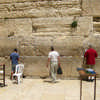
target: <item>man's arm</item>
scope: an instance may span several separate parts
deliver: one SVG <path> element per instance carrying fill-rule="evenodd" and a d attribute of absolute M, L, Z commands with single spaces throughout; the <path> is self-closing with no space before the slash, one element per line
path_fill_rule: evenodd
<path fill-rule="evenodd" d="M 86 64 L 86 58 L 88 54 L 87 50 L 84 55 L 83 62 L 83 64 Z"/>
<path fill-rule="evenodd" d="M 50 62 L 50 58 L 48 58 L 47 65 L 47 69 Z"/>
<path fill-rule="evenodd" d="M 95 57 L 99 56 L 98 55 L 96 51 L 95 53 Z"/>
<path fill-rule="evenodd" d="M 86 57 L 84 57 L 83 60 L 83 64 L 86 64 Z"/>
<path fill-rule="evenodd" d="M 19 53 L 17 58 L 18 62 L 20 57 L 19 56 Z"/>
<path fill-rule="evenodd" d="M 11 54 L 10 56 L 10 60 L 12 60 Z"/>
<path fill-rule="evenodd" d="M 58 64 L 60 67 L 60 56 L 58 56 Z"/>

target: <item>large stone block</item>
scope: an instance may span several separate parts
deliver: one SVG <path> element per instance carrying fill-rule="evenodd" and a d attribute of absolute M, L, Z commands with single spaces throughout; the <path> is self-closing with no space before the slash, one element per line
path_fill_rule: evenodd
<path fill-rule="evenodd" d="M 26 2 L 33 1 L 37 1 L 35 0 L 0 0 L 0 3 L 8 3 L 21 2 Z"/>
<path fill-rule="evenodd" d="M 30 37 L 24 37 L 24 38 L 20 40 L 18 45 L 19 47 L 19 52 L 20 56 L 34 56 L 35 54 L 35 43 L 34 38 Z"/>
<path fill-rule="evenodd" d="M 25 66 L 24 75 L 29 76 L 39 76 L 48 75 L 47 68 L 46 70 L 46 65 L 47 57 L 24 57 L 24 62 Z"/>
<path fill-rule="evenodd" d="M 82 54 L 82 49 L 84 37 L 76 36 L 65 36 L 63 37 L 56 37 L 53 42 L 53 46 L 55 47 L 55 51 L 56 50 L 61 54 L 59 55 L 68 56 L 81 56 Z"/>
<path fill-rule="evenodd" d="M 89 15 L 96 16 L 100 16 L 100 12 L 99 14 L 100 10 L 100 8 L 99 4 L 100 6 L 100 1 L 98 0 L 83 0 L 82 3 L 83 15 Z"/>
<path fill-rule="evenodd" d="M 33 57 L 25 57 L 23 58 L 25 67 L 24 71 L 24 75 L 27 76 L 48 76 L 49 74 L 49 72 L 47 68 L 46 69 L 47 60 L 47 56 L 37 56 L 39 57 L 35 56 Z M 72 58 L 68 57 L 61 57 L 61 66 L 63 71 L 63 75 L 61 76 L 64 78 L 68 78 L 69 77 L 71 78 L 74 77 L 72 78 L 77 77 L 79 76 L 77 71 L 77 67 L 81 67 L 81 60 L 78 56 L 78 58 L 74 58 L 70 57 Z"/>
<path fill-rule="evenodd" d="M 93 33 L 93 26 L 92 19 L 93 21 L 92 17 L 86 17 L 88 16 L 84 17 L 80 17 L 78 20 L 78 24 L 77 31 L 75 35 L 79 35 L 88 36 L 92 31 Z M 73 34 L 74 34 L 74 33 L 73 32 Z"/>
<path fill-rule="evenodd" d="M 18 47 L 17 42 L 16 40 L 4 39 L 0 39 L 0 56 L 4 56 L 2 57 L 8 56 L 13 52 L 14 48 L 17 48 Z"/>
<path fill-rule="evenodd" d="M 100 22 L 93 22 L 93 30 L 97 32 L 100 32 Z"/>
<path fill-rule="evenodd" d="M 48 53 L 50 50 L 50 48 L 52 44 L 53 37 L 44 37 L 38 36 L 40 37 L 35 37 L 35 55 L 40 56 L 48 55 Z"/>
<path fill-rule="evenodd" d="M 100 77 L 100 66 L 99 68 L 100 64 L 100 60 L 99 56 L 96 60 L 96 62 L 95 69 L 98 75 L 96 76 L 99 77 Z"/>
<path fill-rule="evenodd" d="M 76 8 L 70 8 L 67 10 L 68 9 L 64 10 L 60 10 L 47 8 L 46 9 L 45 8 L 41 9 L 40 10 L 38 9 L 32 9 L 28 10 L 30 9 L 27 10 L 27 9 L 23 11 L 19 10 L 21 11 L 9 11 L 11 12 L 7 11 L 4 11 L 0 12 L 0 18 L 33 18 L 48 17 L 55 17 L 53 16 L 57 17 L 62 16 L 60 17 L 71 16 L 80 16 L 81 10 L 82 9 Z M 48 13 L 51 12 L 53 13 Z"/>
<path fill-rule="evenodd" d="M 35 37 L 35 43 L 36 55 L 44 55 L 42 56 L 47 55 L 48 55 L 49 50 L 50 52 L 50 47 L 53 46 L 54 46 L 55 50 L 56 50 L 61 54 L 59 55 L 68 56 L 81 56 L 82 54 L 83 43 L 84 37 L 76 36 L 52 36 L 54 37 L 48 36 L 50 37 L 46 36 L 44 37 L 42 36 L 37 36 L 39 37 Z"/>
<path fill-rule="evenodd" d="M 9 30 L 8 26 L 9 26 L 7 21 L 6 21 L 2 19 L 0 19 L 0 37 L 8 37 L 9 33 L 9 31 L 8 28 Z"/>
<path fill-rule="evenodd" d="M 32 19 L 33 23 L 33 32 L 60 32 L 58 33 L 63 32 L 70 32 L 71 31 L 71 27 L 70 26 L 73 20 L 73 17 L 66 17 L 68 18 L 64 17 L 59 17 L 61 18 L 57 17 L 59 18 L 52 17 L 54 18 L 37 18 L 39 19 L 35 18 L 37 19 Z"/>
<path fill-rule="evenodd" d="M 62 2 L 56 1 L 47 2 L 49 1 L 44 1 L 38 2 L 40 1 L 34 2 L 29 2 L 13 3 L 1 4 L 0 9 L 0 18 L 24 18 L 22 17 L 26 18 L 25 17 L 31 18 L 30 17 L 36 18 L 43 17 L 49 17 L 62 16 L 60 17 L 71 15 L 80 16 L 81 11 L 80 6 L 79 0 L 75 0 L 77 1 L 60 1 Z M 48 13 L 51 12 L 53 13 Z M 12 2 L 14 2 L 13 0 Z M 16 0 L 15 2 L 17 2 Z"/>
<path fill-rule="evenodd" d="M 32 23 L 31 19 L 3 19 L 5 20 L 1 19 L 0 20 L 0 36 L 3 37 L 19 36 L 24 36 L 22 37 L 26 36 L 30 36 L 28 35 L 32 34 Z"/>
<path fill-rule="evenodd" d="M 29 36 L 32 32 L 32 23 L 31 19 L 15 19 L 14 21 L 16 30 L 15 31 L 15 36 L 19 36 L 17 35 L 22 36 Z"/>

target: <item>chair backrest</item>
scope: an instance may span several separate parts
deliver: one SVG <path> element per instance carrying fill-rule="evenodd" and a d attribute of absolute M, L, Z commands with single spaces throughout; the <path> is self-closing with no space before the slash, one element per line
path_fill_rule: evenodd
<path fill-rule="evenodd" d="M 17 64 L 16 67 L 15 73 L 23 73 L 24 67 L 24 65 L 22 64 Z"/>

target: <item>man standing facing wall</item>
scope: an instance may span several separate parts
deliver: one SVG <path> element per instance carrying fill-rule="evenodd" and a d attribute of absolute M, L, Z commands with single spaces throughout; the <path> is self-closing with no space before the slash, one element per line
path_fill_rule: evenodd
<path fill-rule="evenodd" d="M 89 49 L 85 52 L 84 57 L 84 58 L 86 62 L 86 66 L 87 68 L 96 69 L 94 68 L 95 66 L 95 59 L 98 55 L 96 51 L 92 48 L 92 45 L 89 45 Z"/>
<path fill-rule="evenodd" d="M 52 80 L 52 82 L 56 82 L 56 74 L 58 65 L 60 65 L 60 57 L 58 52 L 53 50 L 55 49 L 52 47 L 51 48 L 51 53 L 50 51 L 48 57 L 47 68 L 49 63 L 50 63 L 50 73 Z"/>
<path fill-rule="evenodd" d="M 17 52 L 17 48 L 16 50 L 15 48 L 13 53 L 11 53 L 10 57 L 12 65 L 11 74 L 11 81 L 13 77 L 13 73 L 15 72 L 16 65 L 18 64 L 19 57 L 19 54 Z"/>

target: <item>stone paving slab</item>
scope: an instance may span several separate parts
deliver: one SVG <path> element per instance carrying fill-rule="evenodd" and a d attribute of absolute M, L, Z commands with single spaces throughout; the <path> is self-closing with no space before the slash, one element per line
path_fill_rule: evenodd
<path fill-rule="evenodd" d="M 5 87 L 0 87 L 0 100 L 8 100 L 6 99 L 11 100 L 80 100 L 80 81 L 78 80 L 57 80 L 57 82 L 56 83 L 52 83 L 51 84 L 50 79 L 43 79 L 45 80 L 39 79 L 24 79 L 22 83 L 18 85 L 14 83 L 15 82 L 8 79 L 6 79 L 6 82 L 7 86 Z M 87 82 L 83 81 L 83 95 L 82 100 L 93 100 L 93 92 L 94 82 Z M 97 87 L 96 100 L 100 100 L 100 80 L 97 80 Z M 1 79 L 0 81 L 1 83 Z"/>

